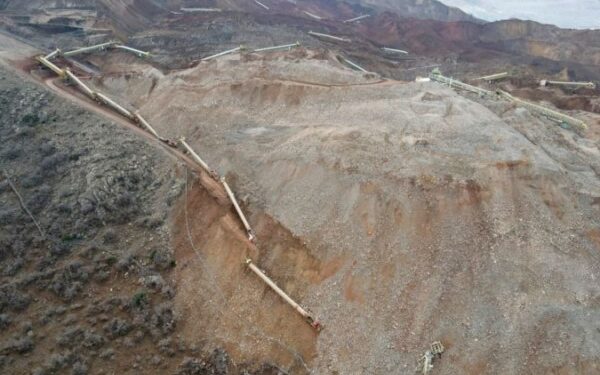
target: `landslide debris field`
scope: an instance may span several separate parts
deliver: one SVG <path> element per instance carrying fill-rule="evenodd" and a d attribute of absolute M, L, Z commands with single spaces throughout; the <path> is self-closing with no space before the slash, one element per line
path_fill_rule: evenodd
<path fill-rule="evenodd" d="M 365 7 L 336 2 L 270 3 L 274 14 L 236 2 L 99 1 L 60 11 L 61 23 L 94 30 L 61 29 L 52 21 L 53 6 L 40 13 L 9 1 L 0 19 L 10 35 L 0 37 L 0 272 L 0 372 L 14 374 L 165 374 L 411 374 L 431 342 L 440 341 L 446 349 L 429 374 L 595 374 L 600 372 L 600 140 L 598 89 L 538 88 L 538 78 L 596 80 L 600 71 L 595 39 L 583 32 L 562 56 L 555 53 L 576 33 L 528 23 L 482 24 L 454 11 L 446 14 L 460 23 L 401 18 L 381 1 L 382 12 L 354 26 L 331 20 L 334 14 L 346 19 L 377 8 L 378 0 Z M 222 187 L 176 150 L 156 140 L 34 63 L 34 55 L 118 38 L 154 54 L 148 60 L 113 50 L 57 60 L 59 66 L 69 66 L 87 85 L 144 116 L 162 137 L 183 138 L 232 186 L 258 238 L 251 244 Z M 437 64 L 442 70 L 472 83 L 476 77 L 513 67 L 511 79 L 489 86 L 560 110 L 589 124 L 586 132 L 558 125 L 510 102 L 457 91 L 434 82 L 412 82 L 432 69 L 412 69 Z M 248 257 L 325 326 L 318 333 L 243 264 Z M 253 48 L 298 41 L 303 47 L 270 53 L 237 53 L 200 63 L 199 58 L 246 43 Z M 357 41 L 348 47 L 311 38 L 306 30 L 337 32 Z M 394 61 L 377 50 L 382 45 L 415 49 L 407 61 Z M 443 18 L 438 7 L 423 9 L 407 4 L 412 16 Z M 179 14 L 179 6 L 225 8 L 221 13 Z M 361 73 L 346 66 L 340 56 L 356 61 L 374 73 Z M 584 48 L 591 52 L 577 62 L 571 60 Z M 302 14 L 301 9 L 325 17 L 320 21 Z M 423 32 L 410 39 L 406 25 Z M 466 42 L 477 30 L 481 41 Z M 30 6 L 48 6 L 43 0 Z M 16 16 L 31 15 L 26 22 Z"/>

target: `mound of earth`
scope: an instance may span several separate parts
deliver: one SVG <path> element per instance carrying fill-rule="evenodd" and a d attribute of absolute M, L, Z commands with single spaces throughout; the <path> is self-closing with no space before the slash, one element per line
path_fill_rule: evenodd
<path fill-rule="evenodd" d="M 162 135 L 175 138 L 183 135 L 210 164 L 229 179 L 243 201 L 259 234 L 259 249 L 249 248 L 230 234 L 235 225 L 217 209 L 192 203 L 191 229 L 197 250 L 206 256 L 202 265 L 178 245 L 175 254 L 188 260 L 190 266 L 177 276 L 186 285 L 175 298 L 188 336 L 209 331 L 215 343 L 222 343 L 238 361 L 256 361 L 274 357 L 287 368 L 320 373 L 409 372 L 430 342 L 440 339 L 448 349 L 436 367 L 437 374 L 524 373 L 594 373 L 598 371 L 599 314 L 598 253 L 600 246 L 600 157 L 597 118 L 592 117 L 589 136 L 581 136 L 504 102 L 465 97 L 434 83 L 402 83 L 356 73 L 343 67 L 332 57 L 314 60 L 306 50 L 261 57 L 255 55 L 231 56 L 154 78 L 154 85 L 123 91 L 122 79 L 115 77 L 96 82 L 97 87 L 137 106 Z M 271 292 L 241 272 L 244 255 L 252 254 L 260 265 L 297 300 L 314 311 L 327 327 L 318 337 Z M 205 276 L 197 276 L 198 266 L 212 270 L 224 299 L 205 286 Z M 256 339 L 252 330 L 239 328 L 240 321 L 256 326 L 278 341 Z M 183 219 L 176 219 L 176 244 L 186 242 Z M 206 319 L 224 324 L 206 327 Z"/>

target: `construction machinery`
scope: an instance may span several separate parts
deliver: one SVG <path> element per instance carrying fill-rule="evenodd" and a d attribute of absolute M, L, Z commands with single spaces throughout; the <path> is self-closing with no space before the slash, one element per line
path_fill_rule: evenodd
<path fill-rule="evenodd" d="M 440 341 L 436 341 L 431 344 L 429 349 L 425 353 L 419 360 L 416 368 L 416 372 L 424 375 L 428 375 L 433 368 L 433 362 L 437 359 L 441 358 L 441 356 L 445 349 Z"/>
<path fill-rule="evenodd" d="M 544 87 L 552 85 L 553 86 L 560 86 L 569 87 L 574 89 L 583 88 L 595 89 L 597 85 L 593 82 L 579 82 L 559 81 L 545 80 L 541 80 L 540 82 L 540 86 Z"/>
<path fill-rule="evenodd" d="M 253 243 L 257 240 L 255 234 L 237 201 L 236 197 L 226 181 L 224 177 L 222 177 L 221 182 L 226 191 L 227 194 L 244 226 L 248 236 L 248 240 Z"/>
<path fill-rule="evenodd" d="M 346 42 L 351 42 L 351 40 L 347 38 L 340 37 L 327 34 L 310 31 L 307 33 L 312 36 L 328 39 L 337 41 Z"/>
<path fill-rule="evenodd" d="M 256 274 L 260 278 L 273 290 L 291 306 L 301 315 L 308 324 L 312 327 L 319 332 L 323 329 L 321 323 L 316 319 L 307 311 L 303 308 L 290 297 L 280 288 L 261 270 L 253 263 L 251 259 L 247 258 L 245 262 L 248 268 Z"/>

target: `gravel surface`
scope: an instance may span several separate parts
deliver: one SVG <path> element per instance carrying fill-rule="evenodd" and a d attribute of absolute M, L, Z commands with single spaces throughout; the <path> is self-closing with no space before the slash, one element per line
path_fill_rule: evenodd
<path fill-rule="evenodd" d="M 319 336 L 313 367 L 317 373 L 409 373 L 431 341 L 441 340 L 448 349 L 436 367 L 436 374 L 543 373 L 554 371 L 589 373 L 597 372 L 598 314 L 598 246 L 600 181 L 598 139 L 584 137 L 504 103 L 463 96 L 437 84 L 385 82 L 347 70 L 333 60 L 296 59 L 295 55 L 283 53 L 256 60 L 232 56 L 160 78 L 153 90 L 128 93 L 158 130 L 169 137 L 186 136 L 209 164 L 235 180 L 234 187 L 248 204 L 252 222 L 260 223 L 263 213 L 271 216 L 305 243 L 310 255 L 323 265 L 335 261 L 342 265 L 316 282 L 286 258 L 293 255 L 277 250 L 264 265 L 273 273 L 309 285 L 301 302 L 315 311 L 327 327 Z M 219 332 L 235 338 L 236 332 Z"/>

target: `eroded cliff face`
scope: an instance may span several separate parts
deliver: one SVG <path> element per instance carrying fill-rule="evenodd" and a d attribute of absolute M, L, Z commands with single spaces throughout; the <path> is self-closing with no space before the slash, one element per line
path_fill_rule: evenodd
<path fill-rule="evenodd" d="M 558 61 L 572 61 L 584 64 L 600 66 L 600 30 L 566 30 L 549 25 L 545 25 L 529 21 L 509 20 L 490 23 L 482 26 L 483 30 L 480 40 L 484 43 L 501 43 L 507 51 L 545 58 Z"/>
<path fill-rule="evenodd" d="M 514 65 L 529 64 L 535 58 L 562 63 L 589 67 L 589 79 L 600 79 L 600 73 L 600 36 L 600 30 L 566 30 L 551 26 L 528 21 L 511 20 L 479 24 L 468 22 L 443 22 L 427 20 L 405 19 L 395 13 L 382 13 L 370 19 L 365 20 L 357 27 L 361 35 L 376 43 L 401 47 L 415 54 L 439 58 L 453 55 L 462 63 L 481 63 L 482 61 L 509 62 Z M 541 60 L 539 64 L 547 64 Z"/>

